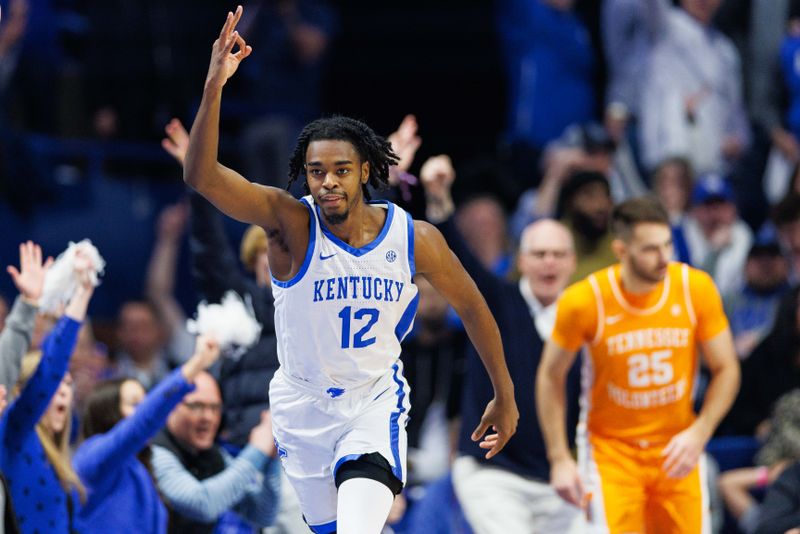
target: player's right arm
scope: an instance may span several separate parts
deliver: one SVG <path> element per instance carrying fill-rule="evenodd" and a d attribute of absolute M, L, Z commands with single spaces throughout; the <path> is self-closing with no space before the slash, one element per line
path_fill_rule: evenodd
<path fill-rule="evenodd" d="M 551 469 L 551 484 L 559 495 L 567 501 L 581 507 L 583 499 L 583 490 L 575 462 L 569 450 L 565 421 L 566 417 L 566 377 L 576 357 L 576 351 L 566 349 L 549 339 L 544 348 L 536 378 L 536 408 L 546 447 Z"/>
<path fill-rule="evenodd" d="M 582 508 L 586 504 L 583 488 L 575 461 L 570 452 L 567 439 L 566 422 L 566 381 L 569 371 L 575 360 L 577 351 L 588 337 L 589 332 L 596 328 L 596 311 L 593 307 L 593 297 L 588 282 L 583 281 L 568 288 L 561 297 L 558 303 L 556 323 L 551 338 L 546 342 L 537 373 L 535 390 L 537 414 L 544 439 L 551 468 L 551 484 L 559 495 L 567 501 Z"/>
<path fill-rule="evenodd" d="M 189 137 L 189 143 L 184 162 L 184 181 L 229 216 L 241 221 L 262 226 L 270 234 L 271 230 L 285 234 L 284 230 L 308 227 L 308 214 L 306 208 L 285 191 L 253 183 L 218 162 L 219 121 L 222 91 L 225 83 L 235 73 L 240 63 L 253 51 L 235 29 L 242 13 L 242 7 L 238 6 L 235 13 L 229 13 L 218 39 L 214 42 L 202 100 Z M 291 237 L 286 240 L 290 250 L 294 248 Z M 237 53 L 232 51 L 238 45 Z"/>

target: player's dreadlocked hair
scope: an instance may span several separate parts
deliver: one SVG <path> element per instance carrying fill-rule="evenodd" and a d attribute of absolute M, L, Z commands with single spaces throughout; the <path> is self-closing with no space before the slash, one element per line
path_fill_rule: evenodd
<path fill-rule="evenodd" d="M 398 157 L 393 151 L 389 142 L 384 138 L 378 135 L 368 126 L 363 122 L 344 116 L 334 116 L 327 118 L 318 119 L 305 126 L 299 136 L 289 163 L 288 181 L 287 188 L 288 190 L 300 174 L 305 174 L 305 159 L 308 146 L 312 141 L 323 140 L 337 140 L 346 141 L 352 144 L 362 161 L 368 161 L 370 170 L 368 183 L 362 187 L 365 199 L 370 200 L 367 184 L 378 190 L 384 189 L 388 185 L 389 173 L 389 168 L 398 163 Z M 303 186 L 308 191 L 307 183 Z"/>

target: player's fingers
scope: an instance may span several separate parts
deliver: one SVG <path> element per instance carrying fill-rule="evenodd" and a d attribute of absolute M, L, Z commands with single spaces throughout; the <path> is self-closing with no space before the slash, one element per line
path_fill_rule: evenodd
<path fill-rule="evenodd" d="M 36 266 L 41 266 L 42 264 L 42 252 L 41 248 L 38 244 L 34 244 L 33 247 L 33 261 L 35 262 Z"/>
<path fill-rule="evenodd" d="M 236 43 L 237 43 L 238 33 L 237 31 L 234 31 L 228 38 L 223 49 L 224 54 L 228 54 L 232 53 L 232 51 Z"/>
<path fill-rule="evenodd" d="M 240 61 L 246 57 L 246 53 L 247 45 L 243 37 L 237 32 L 236 34 L 236 42 L 239 48 L 237 52 L 234 56 Z"/>
<path fill-rule="evenodd" d="M 488 451 L 486 455 L 486 459 L 490 459 L 502 450 L 508 440 L 508 437 L 498 433 L 498 436 L 494 443 L 493 447 Z"/>
<path fill-rule="evenodd" d="M 13 266 L 9 265 L 6 270 L 11 277 L 16 283 L 16 281 L 20 274 L 18 270 Z"/>
<path fill-rule="evenodd" d="M 219 42 L 224 43 L 227 37 L 230 30 L 231 20 L 233 20 L 233 14 L 228 10 L 228 16 L 225 17 L 225 24 L 222 25 L 222 29 L 219 32 Z"/>
<path fill-rule="evenodd" d="M 495 446 L 497 441 L 500 437 L 496 434 L 492 434 L 487 436 L 479 443 L 479 447 L 485 449 L 491 449 Z"/>
<path fill-rule="evenodd" d="M 689 450 L 677 460 L 677 462 L 670 472 L 668 472 L 668 476 L 672 478 L 682 478 L 688 475 L 692 470 L 696 464 L 696 460 Z"/>
<path fill-rule="evenodd" d="M 232 20 L 233 22 L 233 13 L 229 11 L 227 15 L 226 20 L 221 30 L 219 38 L 220 38 L 220 42 L 225 42 L 230 31 Z"/>
<path fill-rule="evenodd" d="M 49 256 L 45 262 L 43 266 L 43 270 L 47 270 L 53 265 L 54 261 L 53 257 L 51 257 Z"/>
<path fill-rule="evenodd" d="M 241 18 L 243 12 L 243 8 L 242 5 L 238 5 L 233 15 L 232 28 L 235 28 Z"/>
<path fill-rule="evenodd" d="M 473 432 L 471 437 L 472 441 L 477 441 L 485 434 L 489 427 L 489 422 L 482 419 L 477 428 Z"/>
<path fill-rule="evenodd" d="M 673 451 L 677 445 L 675 441 L 671 440 L 663 450 L 661 451 L 660 456 L 665 457 L 667 457 L 673 453 Z"/>
<path fill-rule="evenodd" d="M 680 467 L 686 460 L 686 451 L 681 448 L 675 448 L 671 453 L 665 460 L 663 464 L 663 470 L 668 473 L 674 473 L 678 471 Z"/>

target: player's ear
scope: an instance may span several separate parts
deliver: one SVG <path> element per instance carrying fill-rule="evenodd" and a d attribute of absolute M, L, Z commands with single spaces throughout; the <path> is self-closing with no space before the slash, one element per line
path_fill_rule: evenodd
<path fill-rule="evenodd" d="M 620 260 L 627 254 L 627 245 L 623 239 L 618 237 L 612 240 L 611 247 L 612 251 L 617 259 Z"/>
<path fill-rule="evenodd" d="M 363 184 L 367 184 L 368 180 L 369 180 L 370 166 L 368 161 L 364 161 L 361 165 L 361 171 L 362 173 L 361 180 Z"/>

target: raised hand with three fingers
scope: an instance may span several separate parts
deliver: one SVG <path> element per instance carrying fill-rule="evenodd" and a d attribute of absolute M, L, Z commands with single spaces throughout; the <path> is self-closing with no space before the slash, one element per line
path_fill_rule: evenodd
<path fill-rule="evenodd" d="M 218 38 L 212 46 L 212 53 L 205 86 L 213 86 L 221 88 L 236 71 L 242 60 L 249 56 L 252 50 L 235 28 L 242 16 L 243 8 L 239 5 L 234 13 L 229 12 Z M 237 52 L 232 51 L 238 46 Z"/>

